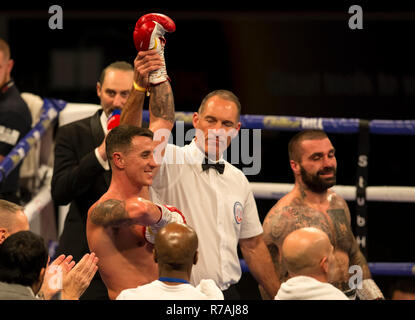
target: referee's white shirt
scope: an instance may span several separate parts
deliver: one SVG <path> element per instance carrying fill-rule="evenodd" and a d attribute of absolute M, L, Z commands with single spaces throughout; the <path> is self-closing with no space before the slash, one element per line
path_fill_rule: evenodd
<path fill-rule="evenodd" d="M 229 286 L 238 282 L 241 276 L 241 269 L 239 261 L 237 247 L 239 239 L 249 238 L 261 234 L 263 230 L 259 218 L 255 201 L 247 179 L 242 171 L 225 161 L 225 169 L 223 174 L 219 174 L 216 170 L 210 169 L 203 171 L 201 165 L 205 157 L 204 153 L 198 148 L 194 140 L 190 144 L 183 147 L 168 144 L 165 153 L 159 172 L 154 179 L 149 192 L 153 202 L 176 206 L 184 215 L 188 224 L 196 230 L 199 241 L 199 261 L 192 269 L 191 283 L 196 286 L 203 279 L 213 279 L 221 290 L 226 290 Z"/>

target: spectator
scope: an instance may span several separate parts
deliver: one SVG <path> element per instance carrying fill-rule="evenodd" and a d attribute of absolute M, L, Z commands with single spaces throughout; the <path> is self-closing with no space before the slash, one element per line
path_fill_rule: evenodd
<path fill-rule="evenodd" d="M 32 119 L 30 111 L 25 101 L 21 98 L 20 93 L 11 77 L 11 72 L 15 62 L 11 58 L 9 45 L 4 40 L 0 38 L 0 164 L 3 160 L 13 148 L 31 129 Z M 21 199 L 19 189 L 19 178 L 20 162 L 9 174 L 7 178 L 0 173 L 1 180 L 0 183 L 0 198 L 20 204 Z"/>
<path fill-rule="evenodd" d="M 347 296 L 341 291 L 329 283 L 330 279 L 335 268 L 335 260 L 333 252 L 333 248 L 326 233 L 316 228 L 309 227 L 298 229 L 287 235 L 283 243 L 281 253 L 283 262 L 287 267 L 289 276 L 287 281 L 283 282 L 274 300 L 348 300 Z"/>
<path fill-rule="evenodd" d="M 43 282 L 48 261 L 48 255 L 43 238 L 29 231 L 18 231 L 7 238 L 0 247 L 0 299 L 3 300 L 13 299 L 18 300 L 37 300 L 36 295 L 39 291 Z"/>
<path fill-rule="evenodd" d="M 38 293 L 38 296 L 47 300 L 51 299 L 60 292 L 62 299 L 78 299 L 89 285 L 91 280 L 97 269 L 98 258 L 93 254 L 85 254 L 79 262 L 75 265 L 75 261 L 72 261 L 72 256 L 59 255 L 51 264 L 47 266 L 45 274 L 45 280 L 41 288 Z M 29 223 L 22 207 L 18 205 L 5 200 L 0 200 L 0 245 L 11 235 L 17 232 L 29 230 Z M 56 279 L 57 274 L 62 275 L 63 279 L 57 281 L 62 282 L 62 291 L 54 285 L 52 279 Z"/>

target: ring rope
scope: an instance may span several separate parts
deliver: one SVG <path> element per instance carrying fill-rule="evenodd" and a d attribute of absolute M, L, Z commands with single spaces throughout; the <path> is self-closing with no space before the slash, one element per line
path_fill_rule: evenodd
<path fill-rule="evenodd" d="M 22 138 L 21 138 L 17 144 L 3 160 L 0 164 L 0 184 L 8 176 L 13 169 L 17 167 L 20 162 L 24 159 L 30 149 L 36 142 L 40 140 L 42 136 L 50 125 L 57 117 L 60 111 L 68 104 L 64 100 L 49 99 L 45 98 L 42 108 L 43 110 L 39 120 L 29 132 Z"/>
<path fill-rule="evenodd" d="M 366 188 L 367 197 L 366 195 L 367 200 L 383 202 L 406 202 L 411 203 L 415 202 L 415 187 L 399 186 L 370 186 Z M 250 182 L 251 187 L 256 198 L 263 199 L 280 199 L 294 188 L 294 184 L 281 183 Z M 346 200 L 352 201 L 356 199 L 356 186 L 335 185 L 332 189 Z"/>
<path fill-rule="evenodd" d="M 374 262 L 372 263 L 368 263 L 368 266 L 373 277 L 374 276 L 415 276 L 415 263 L 409 262 L 398 262 L 394 263 L 382 262 Z M 249 267 L 244 259 L 240 259 L 240 263 L 242 272 L 249 272 Z"/>
<path fill-rule="evenodd" d="M 240 115 L 240 121 L 243 127 L 249 129 L 261 129 L 285 131 L 299 131 L 305 129 L 321 129 L 329 133 L 355 134 L 359 132 L 360 119 L 332 118 L 314 118 L 287 116 L 253 115 Z M 369 129 L 371 134 L 398 135 L 415 135 L 415 120 L 380 120 L 376 119 L 369 121 Z M 176 121 L 183 121 L 185 124 L 192 125 L 193 112 L 176 112 Z M 143 120 L 149 122 L 149 110 L 143 110 Z"/>

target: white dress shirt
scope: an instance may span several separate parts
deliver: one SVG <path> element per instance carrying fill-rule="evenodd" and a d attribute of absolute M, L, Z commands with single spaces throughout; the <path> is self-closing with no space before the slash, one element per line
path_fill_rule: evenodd
<path fill-rule="evenodd" d="M 120 292 L 116 299 L 117 300 L 225 300 L 222 292 L 215 284 L 212 280 L 203 280 L 204 288 L 200 286 L 196 288 L 190 284 L 169 285 L 157 280 L 156 280 L 148 284 L 140 286 L 136 288 L 126 289 Z M 204 287 L 209 287 L 206 291 Z"/>
<path fill-rule="evenodd" d="M 105 170 L 110 170 L 108 160 L 103 160 L 98 151 L 98 147 L 96 147 L 94 153 L 95 151 L 95 155 L 98 161 Z M 107 117 L 104 111 L 103 111 L 100 117 L 100 122 L 105 136 L 106 136 L 108 132 L 107 125 Z"/>
<path fill-rule="evenodd" d="M 194 140 L 190 144 L 183 147 L 168 144 L 159 172 L 154 178 L 152 187 L 150 187 L 150 195 L 153 202 L 171 205 L 175 206 L 182 212 L 190 226 L 194 228 L 197 233 L 199 241 L 199 260 L 192 270 L 191 283 L 196 286 L 203 279 L 213 279 L 221 290 L 226 290 L 229 286 L 238 282 L 241 276 L 241 271 L 237 249 L 239 239 L 249 238 L 261 234 L 263 230 L 258 215 L 256 204 L 248 181 L 242 171 L 222 159 L 225 164 L 224 174 L 220 174 L 213 168 L 203 171 L 201 165 L 205 157 L 204 153 L 198 148 Z"/>

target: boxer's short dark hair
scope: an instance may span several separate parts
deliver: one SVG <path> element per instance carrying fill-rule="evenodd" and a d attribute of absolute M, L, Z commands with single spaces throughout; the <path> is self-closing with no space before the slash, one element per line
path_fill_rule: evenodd
<path fill-rule="evenodd" d="M 299 162 L 301 159 L 300 145 L 302 141 L 306 140 L 310 140 L 323 139 L 328 137 L 326 133 L 322 130 L 316 129 L 307 129 L 309 130 L 305 130 L 301 131 L 292 137 L 288 145 L 289 160 L 293 160 L 297 162 Z"/>
<path fill-rule="evenodd" d="M 117 151 L 125 151 L 130 148 L 133 137 L 140 136 L 149 137 L 147 138 L 153 139 L 153 132 L 147 128 L 144 128 L 131 125 L 120 125 L 112 129 L 108 134 L 105 141 L 106 145 L 106 152 L 108 161 L 111 162 L 113 153 Z"/>

